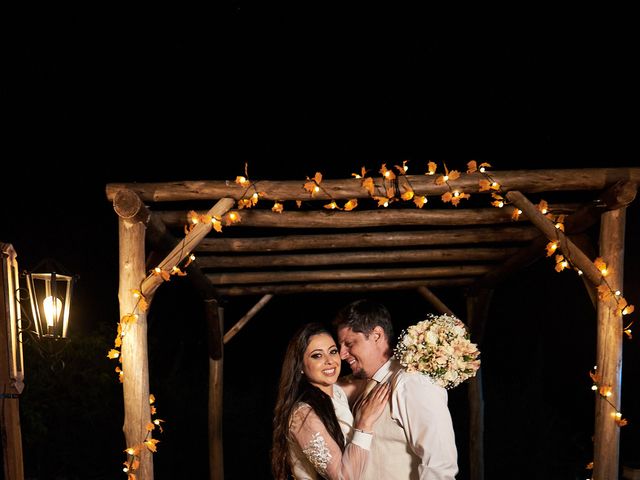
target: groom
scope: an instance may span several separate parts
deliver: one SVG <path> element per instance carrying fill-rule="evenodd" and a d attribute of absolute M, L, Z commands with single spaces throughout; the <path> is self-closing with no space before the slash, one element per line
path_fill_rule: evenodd
<path fill-rule="evenodd" d="M 351 392 L 350 403 L 358 402 L 358 396 L 366 395 L 363 379 L 369 379 L 369 384 L 389 382 L 392 388 L 388 409 L 375 425 L 370 458 L 364 480 L 453 480 L 457 472 L 457 453 L 451 417 L 447 405 L 447 391 L 431 382 L 427 377 L 419 373 L 407 373 L 392 356 L 393 328 L 388 310 L 381 304 L 365 300 L 358 300 L 341 309 L 334 320 L 342 359 L 350 366 L 354 378 L 341 380 L 346 392 Z"/>

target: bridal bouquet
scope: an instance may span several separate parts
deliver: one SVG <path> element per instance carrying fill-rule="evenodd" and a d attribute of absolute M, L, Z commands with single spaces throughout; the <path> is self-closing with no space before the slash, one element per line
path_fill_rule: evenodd
<path fill-rule="evenodd" d="M 394 350 L 394 355 L 409 372 L 415 371 L 428 375 L 437 384 L 447 389 L 451 389 L 469 378 L 474 377 L 480 365 L 479 357 L 480 353 L 475 344 L 469 342 L 469 335 L 463 322 L 454 316 L 445 314 L 439 315 L 429 314 L 426 319 L 402 331 L 397 345 Z"/>

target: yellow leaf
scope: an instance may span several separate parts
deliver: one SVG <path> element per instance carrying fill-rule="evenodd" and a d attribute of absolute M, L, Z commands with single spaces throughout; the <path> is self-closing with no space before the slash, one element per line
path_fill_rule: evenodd
<path fill-rule="evenodd" d="M 358 204 L 358 203 L 357 199 L 349 199 L 345 204 L 343 208 L 346 211 L 350 211 L 356 208 Z"/>
<path fill-rule="evenodd" d="M 244 187 L 245 187 L 250 184 L 249 180 L 246 177 L 242 176 L 237 176 L 235 180 L 235 184 L 236 183 Z"/>
<path fill-rule="evenodd" d="M 372 177 L 368 177 L 362 180 L 362 187 L 366 189 L 369 193 L 370 197 L 374 195 L 374 181 Z"/>
<path fill-rule="evenodd" d="M 118 350 L 114 349 L 110 349 L 107 356 L 109 357 L 107 358 L 113 359 L 117 358 L 120 356 L 120 352 Z"/>
<path fill-rule="evenodd" d="M 425 174 L 432 175 L 434 175 L 436 172 L 437 168 L 437 164 L 434 162 L 430 161 L 427 165 L 428 171 L 429 172 Z"/>
<path fill-rule="evenodd" d="M 477 171 L 477 165 L 475 160 L 472 160 L 467 163 L 467 173 L 472 173 L 476 171 Z"/>
<path fill-rule="evenodd" d="M 411 200 L 414 196 L 414 192 L 412 190 L 408 190 L 401 195 L 401 198 L 406 201 L 407 201 Z"/>
<path fill-rule="evenodd" d="M 282 204 L 278 202 L 274 202 L 274 204 L 271 210 L 274 212 L 278 213 L 282 213 L 283 209 L 283 204 Z"/>
<path fill-rule="evenodd" d="M 192 210 L 190 210 L 187 214 L 188 223 L 195 224 L 199 223 L 199 217 L 198 213 Z"/>
<path fill-rule="evenodd" d="M 241 217 L 239 213 L 234 211 L 227 213 L 224 217 L 226 227 L 227 226 L 232 225 L 232 224 L 241 222 Z"/>
<path fill-rule="evenodd" d="M 500 190 L 501 186 L 500 184 L 496 182 L 492 182 L 490 186 L 492 190 Z"/>
<path fill-rule="evenodd" d="M 115 345 L 113 345 L 117 348 L 121 347 L 122 344 L 121 335 L 117 335 L 114 342 Z"/>
<path fill-rule="evenodd" d="M 553 242 L 549 242 L 546 246 L 546 256 L 548 257 L 554 254 L 556 251 L 558 247 L 558 246 L 557 242 L 551 241 Z"/>
<path fill-rule="evenodd" d="M 159 444 L 159 440 L 151 438 L 147 439 L 149 440 L 144 441 L 144 444 L 147 448 L 149 450 L 152 452 L 156 452 L 157 451 L 157 447 L 156 446 L 158 442 Z"/>
<path fill-rule="evenodd" d="M 634 305 L 630 304 L 631 305 L 627 305 L 622 311 L 622 315 L 627 315 L 633 313 L 635 309 Z"/>
<path fill-rule="evenodd" d="M 339 208 L 335 201 L 331 201 L 329 204 L 325 204 L 323 207 L 326 209 L 339 209 Z"/>
<path fill-rule="evenodd" d="M 597 257 L 593 262 L 597 269 L 601 271 L 607 269 L 607 266 L 603 259 L 601 257 Z"/>
<path fill-rule="evenodd" d="M 155 396 L 152 394 L 150 394 L 149 397 L 149 403 L 151 404 L 155 403 Z"/>

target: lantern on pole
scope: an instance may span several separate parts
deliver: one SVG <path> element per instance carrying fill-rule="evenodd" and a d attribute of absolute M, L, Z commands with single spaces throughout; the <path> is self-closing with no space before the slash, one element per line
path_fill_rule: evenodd
<path fill-rule="evenodd" d="M 69 316 L 71 305 L 71 298 L 76 276 L 68 274 L 58 263 L 48 259 L 35 267 L 33 271 L 24 273 L 27 289 L 29 310 L 31 315 L 28 330 L 39 349 L 46 354 L 58 354 L 66 345 L 68 336 Z"/>

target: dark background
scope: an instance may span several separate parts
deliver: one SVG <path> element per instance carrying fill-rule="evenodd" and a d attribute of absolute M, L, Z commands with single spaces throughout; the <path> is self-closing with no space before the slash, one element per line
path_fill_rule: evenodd
<path fill-rule="evenodd" d="M 465 12 L 475 20 L 400 5 L 377 10 L 370 6 L 294 7 L 270 3 L 220 2 L 206 10 L 154 7 L 33 10 L 13 18 L 2 90 L 5 146 L 0 169 L 0 241 L 14 244 L 22 268 L 31 268 L 44 257 L 54 257 L 79 276 L 65 369 L 51 370 L 28 344 L 26 355 L 26 388 L 20 401 L 26 477 L 36 479 L 123 479 L 122 390 L 106 352 L 112 346 L 118 320 L 117 221 L 103 190 L 108 182 L 236 178 L 248 162 L 251 179 L 304 179 L 320 170 L 326 178 L 346 178 L 363 166 L 374 169 L 408 160 L 413 172 L 423 172 L 429 159 L 463 170 L 469 159 L 490 162 L 496 170 L 640 166 L 632 120 L 637 112 L 634 39 L 624 24 L 625 12 L 590 12 L 589 21 L 577 21 L 576 12 L 542 11 Z M 584 466 L 592 460 L 593 398 L 588 371 L 593 367 L 595 352 L 595 313 L 580 281 L 570 273 L 557 274 L 547 259 L 529 267 L 496 290 L 482 352 L 486 410 L 486 478 L 584 479 Z M 200 306 L 186 281 L 175 279 L 157 292 L 149 318 L 151 389 L 157 399 L 158 416 L 167 421 L 154 462 L 156 479 L 207 478 L 207 360 Z M 354 295 L 317 295 L 278 296 L 225 347 L 225 472 L 228 479 L 269 478 L 270 430 L 277 378 L 287 339 L 302 321 L 327 320 Z M 624 343 L 622 411 L 631 424 L 621 430 L 621 460 L 626 463 L 639 462 L 638 366 L 640 346 L 636 337 Z M 639 305 L 638 201 L 628 211 L 624 297 Z M 432 307 L 411 291 L 375 294 L 389 306 L 399 329 L 423 318 Z M 468 478 L 466 389 L 465 385 L 449 392 L 460 456 L 460 479 Z M 224 304 L 227 329 L 249 310 L 258 298 L 242 297 Z M 444 289 L 435 291 L 454 311 L 464 315 L 464 292 Z"/>

